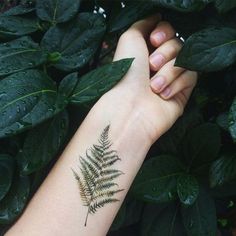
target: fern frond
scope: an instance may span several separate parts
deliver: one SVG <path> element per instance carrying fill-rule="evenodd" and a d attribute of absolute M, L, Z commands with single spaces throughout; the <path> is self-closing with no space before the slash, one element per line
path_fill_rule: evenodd
<path fill-rule="evenodd" d="M 72 169 L 73 173 L 75 177 L 78 182 L 80 193 L 81 199 L 83 203 L 84 206 L 89 206 L 90 201 L 89 198 L 89 196 L 90 198 L 92 193 L 88 192 L 88 190 L 81 180 L 77 173 Z"/>
<path fill-rule="evenodd" d="M 113 198 L 108 198 L 104 199 L 100 201 L 97 202 L 96 200 L 95 203 L 91 204 L 89 208 L 89 212 L 95 214 L 98 209 L 106 205 L 112 203 L 117 202 L 120 200 Z"/>
<path fill-rule="evenodd" d="M 102 164 L 102 168 L 106 168 L 111 166 L 117 162 L 117 161 L 122 160 L 120 158 L 117 158 L 113 159 L 109 161 L 105 162 Z"/>
<path fill-rule="evenodd" d="M 110 126 L 107 126 L 103 131 L 98 141 L 98 144 L 94 144 L 91 148 L 86 151 L 86 157 L 80 157 L 80 170 L 82 178 L 75 172 L 73 171 L 76 180 L 78 181 L 81 198 L 84 206 L 88 207 L 88 209 L 85 221 L 85 225 L 86 227 L 89 213 L 94 213 L 100 208 L 106 205 L 106 204 L 119 201 L 118 199 L 112 197 L 116 194 L 124 190 L 125 189 L 118 189 L 118 184 L 112 181 L 124 173 L 122 171 L 111 168 L 118 160 L 121 160 L 115 150 L 111 150 L 112 143 L 109 139 L 109 134 Z"/>
<path fill-rule="evenodd" d="M 104 198 L 104 197 L 108 198 L 113 196 L 117 193 L 124 191 L 124 189 L 119 189 L 117 190 L 109 190 L 102 192 L 98 193 L 93 199 L 94 201 L 99 199 L 100 198 Z"/>

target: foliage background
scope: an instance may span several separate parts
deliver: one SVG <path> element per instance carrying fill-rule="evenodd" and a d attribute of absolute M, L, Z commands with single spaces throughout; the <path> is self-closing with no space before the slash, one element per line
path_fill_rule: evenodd
<path fill-rule="evenodd" d="M 236 185 L 236 73 L 235 69 L 236 55 L 236 0 L 169 0 L 123 1 L 99 0 L 93 1 L 45 0 L 31 1 L 0 1 L 0 97 L 0 235 L 4 232 L 18 217 L 83 119 L 94 102 L 122 78 L 132 63 L 130 59 L 111 64 L 112 55 L 120 34 L 132 23 L 139 19 L 160 11 L 164 19 L 170 21 L 186 42 L 175 64 L 186 68 L 199 71 L 200 80 L 183 117 L 179 119 L 172 129 L 153 146 L 148 155 L 145 163 L 137 177 L 111 229 L 110 235 L 175 236 L 183 235 L 196 236 L 215 236 L 218 227 L 225 235 L 235 227 L 236 217 L 235 205 Z"/>

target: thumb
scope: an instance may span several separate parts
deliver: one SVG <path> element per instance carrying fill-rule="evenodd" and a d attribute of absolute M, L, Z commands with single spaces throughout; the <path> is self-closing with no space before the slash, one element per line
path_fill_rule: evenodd
<path fill-rule="evenodd" d="M 114 57 L 114 61 L 119 60 L 125 58 L 135 58 L 136 60 L 149 58 L 147 46 L 146 39 L 148 39 L 150 35 L 152 30 L 156 27 L 156 24 L 160 21 L 161 17 L 158 13 L 157 15 L 141 20 L 135 23 L 126 31 L 122 34 L 118 43 L 115 55 Z"/>

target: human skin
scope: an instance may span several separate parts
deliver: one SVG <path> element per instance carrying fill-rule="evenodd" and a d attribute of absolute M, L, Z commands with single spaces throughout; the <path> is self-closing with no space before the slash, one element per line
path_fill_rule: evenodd
<path fill-rule="evenodd" d="M 183 112 L 192 90 L 196 83 L 197 76 L 195 72 L 190 72 L 180 68 L 173 67 L 174 58 L 180 48 L 178 41 L 172 39 L 174 35 L 174 31 L 168 24 L 163 22 L 156 27 L 159 20 L 158 15 L 136 23 L 127 31 L 120 38 L 115 55 L 113 60 L 119 60 L 125 58 L 136 58 L 125 77 L 112 89 L 101 97 L 91 110 L 50 173 L 29 204 L 22 216 L 5 235 L 10 236 L 18 235 L 25 236 L 55 236 L 105 236 L 125 197 L 136 175 L 142 164 L 149 149 L 154 142 L 169 129 Z M 116 194 L 117 202 L 105 205 L 89 216 L 86 226 L 84 221 L 88 211 L 87 207 L 83 205 L 77 181 L 74 177 L 72 169 L 82 176 L 79 156 L 85 157 L 85 153 L 92 145 L 97 144 L 102 131 L 109 125 L 109 139 L 112 143 L 112 149 L 116 150 L 120 160 L 114 164 L 114 168 L 125 173 L 117 178 L 116 182 L 123 191 Z M 158 60 L 153 60 L 154 54 L 150 54 L 147 45 L 151 31 L 150 42 L 158 49 L 153 53 L 163 52 L 163 65 L 158 65 Z M 174 44 L 178 49 L 172 50 L 172 54 L 167 52 Z M 154 73 L 154 76 L 150 82 L 150 66 Z M 161 74 L 162 78 L 161 89 L 159 79 Z M 162 38 L 158 36 L 157 32 L 162 32 Z M 167 88 L 169 93 L 164 93 Z"/>

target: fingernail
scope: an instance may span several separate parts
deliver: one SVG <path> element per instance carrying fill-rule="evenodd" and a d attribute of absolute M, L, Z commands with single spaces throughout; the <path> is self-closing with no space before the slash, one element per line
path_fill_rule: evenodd
<path fill-rule="evenodd" d="M 155 77 L 155 78 L 151 80 L 151 86 L 154 90 L 158 92 L 162 89 L 165 84 L 165 80 L 162 76 L 159 76 Z"/>
<path fill-rule="evenodd" d="M 164 56 L 162 54 L 156 53 L 157 54 L 153 54 L 150 58 L 150 62 L 153 67 L 155 67 L 155 69 L 158 69 L 164 64 L 165 60 Z"/>
<path fill-rule="evenodd" d="M 171 95 L 171 90 L 168 86 L 161 94 L 161 96 L 163 96 L 165 98 L 169 97 L 170 93 Z"/>
<path fill-rule="evenodd" d="M 165 39 L 166 38 L 166 34 L 163 32 L 157 32 L 155 35 L 155 37 L 158 43 L 162 43 Z"/>

